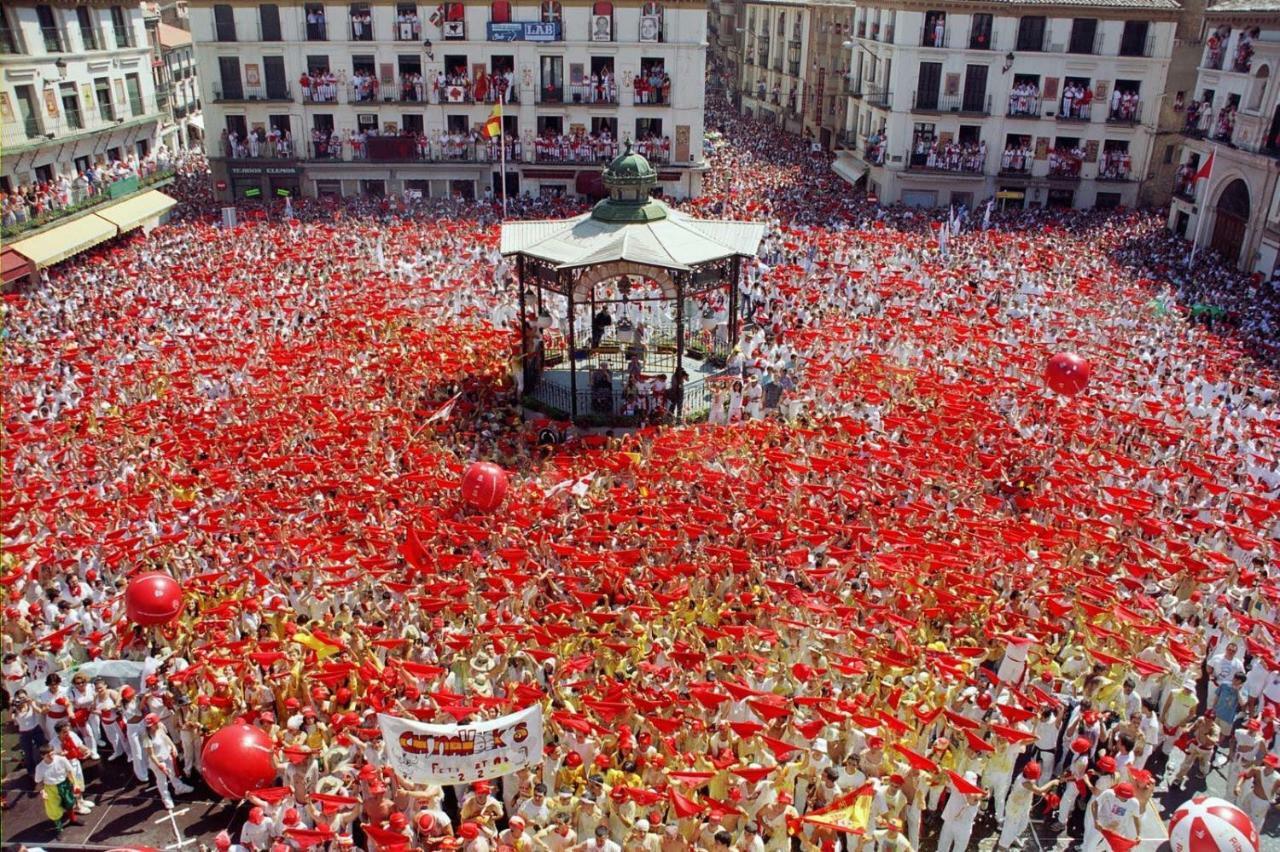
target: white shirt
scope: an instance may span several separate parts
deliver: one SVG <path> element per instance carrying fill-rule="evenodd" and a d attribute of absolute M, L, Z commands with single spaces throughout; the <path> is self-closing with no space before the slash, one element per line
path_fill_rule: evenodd
<path fill-rule="evenodd" d="M 42 760 L 37 764 L 35 772 L 35 780 L 37 784 L 56 785 L 67 779 L 73 771 L 72 765 L 67 758 L 59 754 L 54 754 L 52 761 Z"/>

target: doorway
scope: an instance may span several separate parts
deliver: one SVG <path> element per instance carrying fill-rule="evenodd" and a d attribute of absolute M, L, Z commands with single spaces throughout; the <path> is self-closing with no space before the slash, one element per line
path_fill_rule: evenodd
<path fill-rule="evenodd" d="M 1242 247 L 1244 243 L 1250 209 L 1250 200 L 1247 186 L 1243 180 L 1238 179 L 1231 182 L 1221 194 L 1215 208 L 1216 213 L 1210 247 L 1217 251 L 1233 266 L 1237 265 Z"/>

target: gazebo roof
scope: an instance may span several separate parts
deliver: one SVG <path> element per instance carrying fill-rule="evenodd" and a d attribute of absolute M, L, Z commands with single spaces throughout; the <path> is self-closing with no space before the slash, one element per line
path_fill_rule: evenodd
<path fill-rule="evenodd" d="M 588 214 L 565 220 L 503 223 L 500 248 L 503 255 L 522 254 L 551 262 L 564 269 L 621 261 L 684 271 L 698 264 L 738 255 L 754 255 L 764 235 L 763 223 L 697 219 L 667 208 L 665 217 L 653 221 L 631 222 L 603 221 Z"/>
<path fill-rule="evenodd" d="M 703 263 L 740 255 L 754 255 L 765 232 L 763 223 L 698 219 L 673 210 L 649 194 L 658 176 L 644 157 L 632 151 L 629 142 L 624 152 L 604 170 L 603 180 L 611 195 L 597 204 L 591 212 L 572 219 L 507 223 L 501 227 L 501 252 L 505 255 L 522 254 L 556 264 L 561 269 L 625 262 L 682 271 Z"/>

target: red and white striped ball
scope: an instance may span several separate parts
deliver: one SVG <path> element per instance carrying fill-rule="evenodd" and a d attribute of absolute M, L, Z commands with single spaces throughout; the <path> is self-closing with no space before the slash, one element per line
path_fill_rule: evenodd
<path fill-rule="evenodd" d="M 508 489 L 508 479 L 506 471 L 498 465 L 488 462 L 476 462 L 469 466 L 464 475 L 461 487 L 461 496 L 466 503 L 483 511 L 492 511 L 502 503 Z"/>
<path fill-rule="evenodd" d="M 1220 798 L 1200 795 L 1193 798 L 1174 811 L 1169 827 L 1169 840 L 1172 852 L 1259 852 L 1259 833 L 1248 815 L 1237 806 Z"/>

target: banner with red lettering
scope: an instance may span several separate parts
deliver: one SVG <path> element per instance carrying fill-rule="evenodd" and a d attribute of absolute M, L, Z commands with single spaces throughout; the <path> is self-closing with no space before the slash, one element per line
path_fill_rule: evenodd
<path fill-rule="evenodd" d="M 387 761 L 403 777 L 418 783 L 464 783 L 500 777 L 527 766 L 541 764 L 543 747 L 542 705 L 538 704 L 519 712 L 491 720 L 461 725 L 426 724 L 384 714 L 379 714 L 379 724 L 383 736 Z"/>

